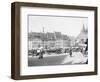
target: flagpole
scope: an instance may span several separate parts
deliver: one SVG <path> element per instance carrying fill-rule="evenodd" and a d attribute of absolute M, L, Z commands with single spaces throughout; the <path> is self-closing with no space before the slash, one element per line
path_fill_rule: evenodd
<path fill-rule="evenodd" d="M 43 50 L 44 48 L 44 26 L 43 28 Z"/>

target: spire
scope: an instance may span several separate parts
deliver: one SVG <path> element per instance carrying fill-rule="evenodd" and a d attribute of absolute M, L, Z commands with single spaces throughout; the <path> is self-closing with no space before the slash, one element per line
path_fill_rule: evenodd
<path fill-rule="evenodd" d="M 44 32 L 44 26 L 43 28 L 43 34 Z"/>
<path fill-rule="evenodd" d="M 87 35 L 88 31 L 87 33 L 88 29 L 86 29 L 84 24 L 83 23 L 83 28 L 82 29 L 77 37 L 77 39 L 81 40 L 79 39 L 84 38 L 85 38 L 89 35 Z"/>
<path fill-rule="evenodd" d="M 84 25 L 83 23 L 83 27 L 81 31 L 81 32 L 85 32 L 86 30 Z"/>
<path fill-rule="evenodd" d="M 88 32 L 88 26 L 86 24 L 86 29 L 85 30 L 87 34 Z"/>

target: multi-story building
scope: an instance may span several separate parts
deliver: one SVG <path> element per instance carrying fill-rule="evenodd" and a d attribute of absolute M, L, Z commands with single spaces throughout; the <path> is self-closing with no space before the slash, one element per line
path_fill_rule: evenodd
<path fill-rule="evenodd" d="M 36 38 L 34 40 L 28 41 L 29 43 L 28 44 L 29 50 L 36 49 L 42 46 L 43 46 L 43 44 L 41 40 Z"/>
<path fill-rule="evenodd" d="M 55 48 L 63 48 L 63 40 L 61 39 L 59 39 L 55 41 Z"/>
<path fill-rule="evenodd" d="M 29 41 L 29 45 L 28 43 L 29 47 L 29 50 L 34 49 L 41 47 L 48 48 L 65 48 L 69 46 L 70 46 L 70 40 L 68 36 L 66 35 L 62 35 L 61 32 L 57 32 L 51 33 L 50 32 L 44 33 L 30 32 L 32 33 L 29 33 L 28 39 Z"/>
<path fill-rule="evenodd" d="M 66 35 L 63 35 L 62 40 L 63 38 L 63 47 L 65 48 L 70 47 L 71 43 L 71 39 Z"/>

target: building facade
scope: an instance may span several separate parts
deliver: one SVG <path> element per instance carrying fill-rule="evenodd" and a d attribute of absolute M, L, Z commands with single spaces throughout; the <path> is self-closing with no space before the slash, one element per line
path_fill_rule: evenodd
<path fill-rule="evenodd" d="M 43 33 L 45 34 L 41 33 L 31 32 L 30 34 L 29 32 L 28 40 L 28 44 L 29 50 L 36 49 L 40 47 L 42 47 L 46 49 L 55 48 L 66 48 L 70 46 L 70 40 L 68 36 L 67 35 L 63 35 L 59 32 L 49 33 Z"/>

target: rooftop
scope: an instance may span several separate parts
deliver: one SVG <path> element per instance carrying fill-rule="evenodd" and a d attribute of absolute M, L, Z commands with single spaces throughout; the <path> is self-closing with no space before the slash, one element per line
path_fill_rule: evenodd
<path fill-rule="evenodd" d="M 30 32 L 28 35 L 28 39 L 31 40 L 35 39 L 35 38 L 47 41 L 50 40 L 61 40 L 61 39 L 65 40 L 69 40 L 70 38 L 66 35 L 61 34 L 61 32 L 53 32 L 55 33 L 49 32 L 45 33 L 39 32 Z"/>

